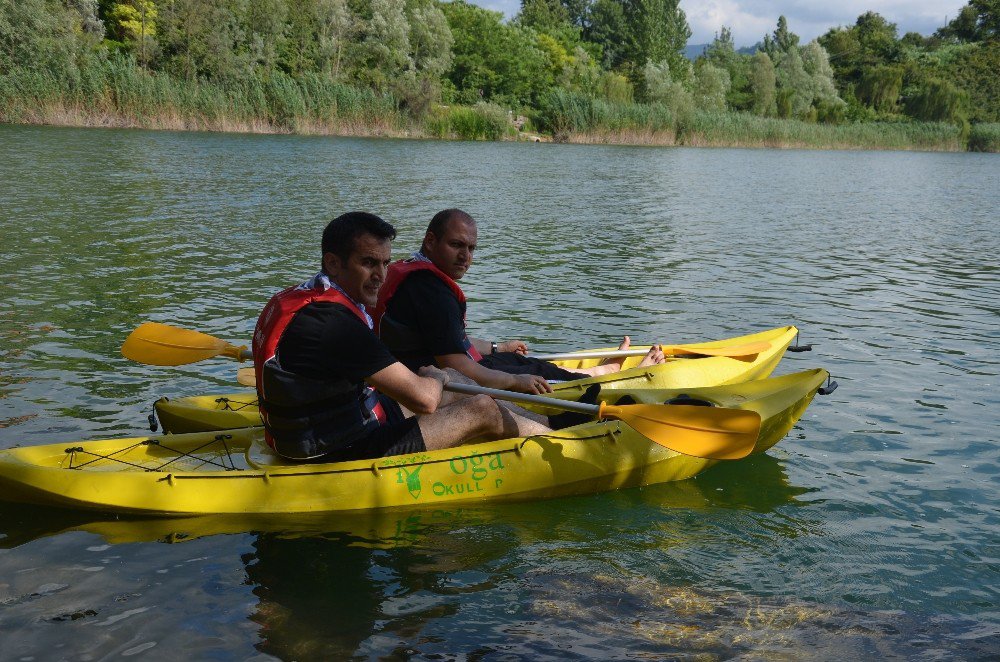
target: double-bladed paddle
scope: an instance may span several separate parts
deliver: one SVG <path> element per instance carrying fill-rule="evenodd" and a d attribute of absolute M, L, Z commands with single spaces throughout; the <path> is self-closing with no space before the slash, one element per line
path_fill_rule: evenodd
<path fill-rule="evenodd" d="M 124 357 L 143 364 L 161 366 L 178 366 L 198 362 L 218 356 L 223 356 L 241 361 L 252 359 L 252 355 L 246 346 L 237 346 L 207 334 L 191 330 L 183 329 L 160 323 L 146 322 L 134 330 L 122 345 L 121 350 Z"/>
<path fill-rule="evenodd" d="M 625 405 L 590 404 L 495 389 L 462 383 L 447 383 L 446 390 L 469 395 L 484 394 L 498 399 L 594 415 L 597 419 L 608 418 L 621 421 L 652 442 L 679 453 L 696 457 L 719 460 L 733 460 L 745 457 L 753 451 L 760 432 L 761 418 L 756 411 L 688 405 L 642 404 Z"/>
<path fill-rule="evenodd" d="M 121 351 L 126 358 L 149 365 L 174 366 L 190 364 L 218 356 L 223 356 L 242 361 L 251 359 L 252 355 L 246 346 L 237 346 L 204 333 L 155 322 L 146 322 L 133 331 L 122 346 Z M 770 343 L 761 341 L 735 346 L 721 347 L 663 346 L 664 354 L 676 356 L 723 356 L 737 358 L 750 358 L 770 348 Z M 595 358 L 610 358 L 645 355 L 649 349 L 594 351 L 535 356 L 541 360 L 579 360 Z"/>
<path fill-rule="evenodd" d="M 751 453 L 759 435 L 760 416 L 754 411 L 685 405 L 595 405 L 483 387 L 469 384 L 449 383 L 446 388 L 451 391 L 467 394 L 484 394 L 507 401 L 536 404 L 555 409 L 579 412 L 601 418 L 610 418 L 622 421 L 651 441 L 681 454 L 717 460 L 739 459 Z M 150 322 L 139 326 L 126 340 L 122 347 L 122 353 L 126 358 L 149 365 L 174 366 L 189 364 L 217 356 L 224 356 L 241 360 L 250 358 L 250 352 L 244 347 L 236 346 L 207 334 Z"/>

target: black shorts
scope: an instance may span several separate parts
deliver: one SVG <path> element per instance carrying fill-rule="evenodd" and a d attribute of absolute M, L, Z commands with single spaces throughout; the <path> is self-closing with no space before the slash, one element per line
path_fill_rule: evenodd
<path fill-rule="evenodd" d="M 395 455 L 411 454 L 427 451 L 416 416 L 405 418 L 398 403 L 383 394 L 378 395 L 387 416 L 387 422 L 374 430 L 367 436 L 355 442 L 351 446 L 334 451 L 315 460 L 321 462 L 334 462 L 376 458 Z"/>
<path fill-rule="evenodd" d="M 554 380 L 564 381 L 590 377 L 586 374 L 572 372 L 559 367 L 552 363 L 513 352 L 499 352 L 482 357 L 479 363 L 487 368 L 511 374 L 529 374 L 541 376 L 547 380 Z"/>

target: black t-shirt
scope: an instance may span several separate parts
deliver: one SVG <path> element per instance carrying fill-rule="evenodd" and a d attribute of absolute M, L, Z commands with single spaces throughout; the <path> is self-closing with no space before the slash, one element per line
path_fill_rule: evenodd
<path fill-rule="evenodd" d="M 423 365 L 434 365 L 434 356 L 466 353 L 466 332 L 462 309 L 453 290 L 438 277 L 429 271 L 417 271 L 409 275 L 400 285 L 386 307 L 386 315 L 413 331 L 419 339 L 420 351 L 408 351 L 398 348 L 391 348 L 399 360 L 414 370 Z"/>
<path fill-rule="evenodd" d="M 286 329 L 277 347 L 278 360 L 283 369 L 303 376 L 321 379 L 344 378 L 353 383 L 358 383 L 394 363 L 396 359 L 374 333 L 352 312 L 342 305 L 329 302 L 317 302 L 307 305 L 298 311 Z"/>

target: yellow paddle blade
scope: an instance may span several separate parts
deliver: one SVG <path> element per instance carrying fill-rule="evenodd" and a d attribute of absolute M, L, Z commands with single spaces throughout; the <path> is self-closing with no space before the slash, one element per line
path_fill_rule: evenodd
<path fill-rule="evenodd" d="M 254 367 L 244 367 L 237 370 L 237 382 L 242 385 L 252 387 L 256 387 L 256 379 Z"/>
<path fill-rule="evenodd" d="M 664 354 L 676 356 L 692 355 L 699 356 L 722 356 L 736 358 L 752 358 L 760 353 L 770 349 L 771 345 L 768 341 L 758 341 L 741 345 L 717 347 L 700 347 L 692 345 L 684 346 L 663 346 Z"/>
<path fill-rule="evenodd" d="M 242 361 L 246 346 L 239 347 L 209 335 L 160 323 L 148 322 L 141 325 L 131 333 L 121 347 L 122 355 L 131 360 L 148 365 L 167 366 L 186 365 L 222 355 Z"/>
<path fill-rule="evenodd" d="M 615 406 L 602 403 L 598 417 L 617 419 L 628 425 L 645 437 L 658 444 L 679 453 L 696 457 L 721 460 L 733 460 L 742 458 L 752 453 L 760 432 L 761 418 L 756 411 L 687 405 L 658 405 L 642 404 Z"/>

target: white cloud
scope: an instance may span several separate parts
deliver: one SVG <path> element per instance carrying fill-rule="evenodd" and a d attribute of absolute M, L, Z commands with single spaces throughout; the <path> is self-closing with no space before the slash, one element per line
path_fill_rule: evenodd
<path fill-rule="evenodd" d="M 785 15 L 791 31 L 797 34 L 806 42 L 824 33 L 831 27 L 853 25 L 860 15 L 868 11 L 875 11 L 898 26 L 900 36 L 911 30 L 928 35 L 956 15 L 967 0 L 844 0 L 834 3 L 819 2 L 804 0 L 711 0 L 696 2 L 681 1 L 681 7 L 686 13 L 692 32 L 690 43 L 705 43 L 711 40 L 722 25 L 730 26 L 737 46 L 752 45 L 774 30 L 778 16 Z"/>
<path fill-rule="evenodd" d="M 731 29 L 737 46 L 751 46 L 773 31 L 780 15 L 786 15 L 791 30 L 806 42 L 824 33 L 831 27 L 853 25 L 858 17 L 867 11 L 875 11 L 898 26 L 900 36 L 909 31 L 929 34 L 956 16 L 967 0 L 842 0 L 832 3 L 813 0 L 681 0 L 681 7 L 685 12 L 692 31 L 691 44 L 708 43 L 724 24 Z M 475 0 L 475 4 L 502 12 L 510 19 L 520 10 L 520 0 Z"/>

